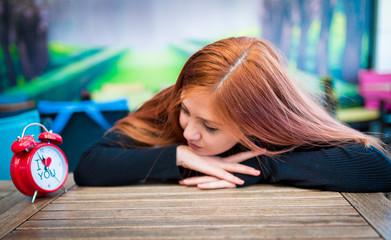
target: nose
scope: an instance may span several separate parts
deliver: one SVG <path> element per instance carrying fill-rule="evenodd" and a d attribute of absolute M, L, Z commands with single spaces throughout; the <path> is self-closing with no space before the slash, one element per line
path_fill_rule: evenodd
<path fill-rule="evenodd" d="M 187 124 L 184 129 L 184 133 L 183 134 L 185 138 L 189 141 L 196 141 L 200 139 L 201 138 L 201 134 L 197 126 L 197 123 L 194 121 L 196 120 L 189 120 Z"/>

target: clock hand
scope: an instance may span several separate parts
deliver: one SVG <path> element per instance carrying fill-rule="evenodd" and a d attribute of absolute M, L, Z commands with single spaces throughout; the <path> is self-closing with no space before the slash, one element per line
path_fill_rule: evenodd
<path fill-rule="evenodd" d="M 45 169 L 48 169 L 47 162 L 45 158 L 43 156 L 42 161 L 45 167 Z"/>
<path fill-rule="evenodd" d="M 60 183 L 60 180 L 54 175 L 50 175 L 53 177 Z M 49 167 L 45 165 L 45 170 L 50 171 Z M 52 160 L 49 158 L 51 157 L 47 158 L 48 159 Z M 51 162 L 51 161 L 50 160 L 50 162 Z M 50 164 L 49 163 L 49 165 L 50 165 Z"/>
<path fill-rule="evenodd" d="M 45 170 L 47 168 L 46 164 L 45 159 L 42 155 L 42 157 L 38 154 L 40 153 L 37 154 L 40 160 L 41 160 L 45 167 Z"/>
<path fill-rule="evenodd" d="M 60 180 L 58 180 L 58 179 L 55 175 L 54 177 L 60 184 Z"/>
<path fill-rule="evenodd" d="M 54 175 L 53 177 L 60 183 L 60 180 Z"/>
<path fill-rule="evenodd" d="M 49 167 L 51 163 L 51 159 L 50 157 L 46 158 L 42 156 L 42 158 L 38 153 L 38 156 L 44 165 L 45 167 L 45 169 Z"/>

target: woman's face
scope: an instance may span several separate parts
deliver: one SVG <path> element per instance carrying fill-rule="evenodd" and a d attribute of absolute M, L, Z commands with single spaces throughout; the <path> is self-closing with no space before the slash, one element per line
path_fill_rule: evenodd
<path fill-rule="evenodd" d="M 215 119 L 213 119 L 208 102 L 210 95 L 207 93 L 203 94 L 199 94 L 196 96 L 189 97 L 183 100 L 180 109 L 180 116 L 179 118 L 180 124 L 184 131 L 183 134 L 190 148 L 199 155 L 216 155 L 228 150 L 238 143 L 238 139 L 229 133 L 221 129 L 221 127 Z"/>

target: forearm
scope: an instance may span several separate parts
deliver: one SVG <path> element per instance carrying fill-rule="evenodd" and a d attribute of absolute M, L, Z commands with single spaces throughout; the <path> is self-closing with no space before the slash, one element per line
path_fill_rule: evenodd
<path fill-rule="evenodd" d="M 105 140 L 101 140 L 89 147 L 82 155 L 74 173 L 74 177 L 77 184 L 83 186 L 105 186 L 126 185 L 135 183 L 149 179 L 181 179 L 181 174 L 176 164 L 176 145 L 166 147 L 145 149 L 130 148 L 126 149 L 109 143 Z"/>
<path fill-rule="evenodd" d="M 242 179 L 246 182 L 241 186 L 246 186 L 262 182 L 283 184 L 305 188 L 312 188 L 330 191 L 353 192 L 378 192 L 391 191 L 391 160 L 375 149 L 368 149 L 364 147 L 355 145 L 348 145 L 339 147 L 323 148 L 315 150 L 296 151 L 285 153 L 274 158 L 265 156 L 260 156 L 241 163 L 258 169 L 262 172 L 259 176 L 252 176 L 240 174 L 234 174 Z"/>
<path fill-rule="evenodd" d="M 207 175 L 212 176 L 217 178 L 231 183 L 232 184 L 242 185 L 245 181 L 232 174 L 235 173 L 247 174 L 249 175 L 258 176 L 259 172 L 258 170 L 240 163 L 244 160 L 255 156 L 260 153 L 250 151 L 237 153 L 230 156 L 225 157 L 215 156 L 209 156 L 199 155 L 194 152 L 187 146 L 182 145 L 177 147 L 177 164 L 182 167 L 200 172 Z M 189 185 L 193 185 L 193 181 L 186 180 L 181 182 L 184 184 L 189 183 Z"/>
<path fill-rule="evenodd" d="M 271 183 L 278 183 L 307 188 L 313 188 L 330 191 L 351 192 L 372 192 L 391 191 L 391 161 L 376 149 L 369 149 L 362 146 L 354 145 L 346 145 L 338 147 L 324 148 L 318 150 L 298 151 L 287 153 L 282 155 L 279 160 L 273 160 L 269 158 L 265 158 L 263 162 L 266 170 L 270 172 L 269 176 L 265 180 Z"/>

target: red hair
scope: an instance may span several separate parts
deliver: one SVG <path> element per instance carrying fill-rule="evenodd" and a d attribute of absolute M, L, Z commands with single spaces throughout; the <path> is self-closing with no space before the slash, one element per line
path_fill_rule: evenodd
<path fill-rule="evenodd" d="M 206 91 L 211 94 L 210 100 L 215 118 L 219 120 L 224 129 L 237 137 L 244 146 L 252 150 L 271 149 L 279 149 L 279 151 L 267 151 L 269 155 L 288 151 L 301 146 L 331 146 L 349 143 L 361 144 L 367 146 L 374 146 L 384 152 L 381 141 L 351 128 L 333 118 L 317 103 L 296 86 L 294 82 L 286 72 L 286 68 L 270 44 L 257 38 L 240 37 L 221 40 L 206 46 L 191 56 L 185 64 L 175 85 L 163 90 L 136 111 L 120 121 L 114 128 L 120 130 L 125 134 L 142 143 L 152 146 L 156 145 L 160 146 L 185 143 L 182 130 L 179 124 L 179 106 L 183 99 L 189 96 Z"/>

